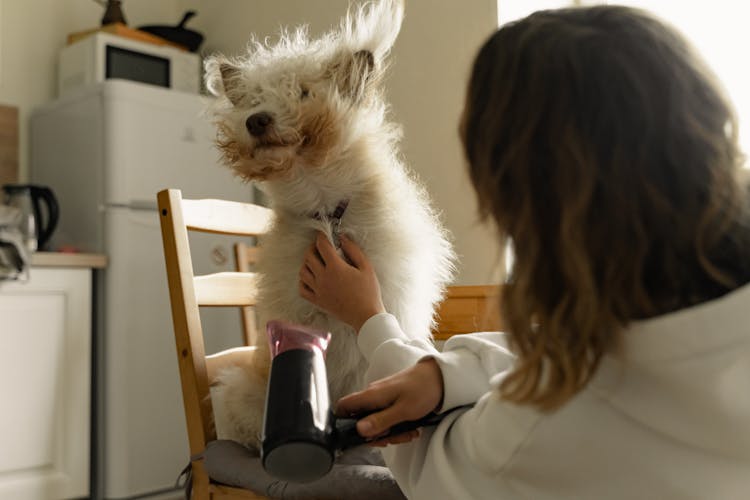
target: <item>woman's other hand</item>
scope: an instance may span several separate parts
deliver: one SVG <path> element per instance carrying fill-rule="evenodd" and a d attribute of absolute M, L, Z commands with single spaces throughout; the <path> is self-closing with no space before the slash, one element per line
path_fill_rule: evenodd
<path fill-rule="evenodd" d="M 357 422 L 357 431 L 364 437 L 373 439 L 371 445 L 382 446 L 406 442 L 417 437 L 418 433 L 414 431 L 381 439 L 376 438 L 398 423 L 419 419 L 439 408 L 443 398 L 443 382 L 442 373 L 436 361 L 429 357 L 412 367 L 370 384 L 365 390 L 348 395 L 338 401 L 336 413 L 341 416 L 350 416 L 378 410 Z"/>
<path fill-rule="evenodd" d="M 318 233 L 316 240 L 306 253 L 299 274 L 299 293 L 304 298 L 340 320 L 350 325 L 358 332 L 363 324 L 372 316 L 385 311 L 382 301 L 379 283 L 370 262 L 360 248 L 345 235 L 340 235 L 341 248 L 348 262 L 338 254 L 333 246 L 323 233 Z"/>

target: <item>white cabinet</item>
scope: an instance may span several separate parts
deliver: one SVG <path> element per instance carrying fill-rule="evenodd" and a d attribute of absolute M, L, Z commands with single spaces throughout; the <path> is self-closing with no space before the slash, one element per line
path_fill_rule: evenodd
<path fill-rule="evenodd" d="M 0 499 L 27 500 L 47 500 L 89 497 L 89 481 L 91 401 L 92 269 L 83 267 L 32 267 L 28 282 L 0 281 L 0 392 L 2 396 L 0 415 Z"/>

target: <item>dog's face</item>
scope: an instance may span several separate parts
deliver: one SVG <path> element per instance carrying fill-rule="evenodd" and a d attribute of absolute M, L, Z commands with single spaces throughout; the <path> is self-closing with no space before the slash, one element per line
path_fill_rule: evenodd
<path fill-rule="evenodd" d="M 225 163 L 247 180 L 270 180 L 293 176 L 296 169 L 324 169 L 363 132 L 362 123 L 382 114 L 383 105 L 378 85 L 384 70 L 384 59 L 399 32 L 404 9 L 400 0 L 382 0 L 377 3 L 369 3 L 344 18 L 339 29 L 316 40 L 309 40 L 304 26 L 291 33 L 283 31 L 278 42 L 271 46 L 257 42 L 251 43 L 249 52 L 244 58 L 230 59 L 217 55 L 206 62 L 207 88 L 219 98 L 214 109 L 218 131 L 217 142 Z"/>

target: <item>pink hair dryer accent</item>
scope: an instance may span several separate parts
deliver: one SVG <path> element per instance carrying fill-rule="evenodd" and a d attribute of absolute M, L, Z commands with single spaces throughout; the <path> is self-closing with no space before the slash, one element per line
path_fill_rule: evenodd
<path fill-rule="evenodd" d="M 267 323 L 267 332 L 272 358 L 274 358 L 281 353 L 291 349 L 298 349 L 319 350 L 325 359 L 325 353 L 331 337 L 330 332 L 326 332 L 307 326 L 276 320 L 272 320 Z"/>

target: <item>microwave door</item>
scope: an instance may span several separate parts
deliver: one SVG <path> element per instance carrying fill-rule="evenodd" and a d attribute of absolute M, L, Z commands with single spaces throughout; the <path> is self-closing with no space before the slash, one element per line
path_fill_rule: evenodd
<path fill-rule="evenodd" d="M 166 58 L 134 51 L 108 44 L 105 49 L 105 79 L 112 79 L 117 78 L 140 82 L 167 88 L 171 87 L 170 74 L 171 76 L 170 60 Z"/>

